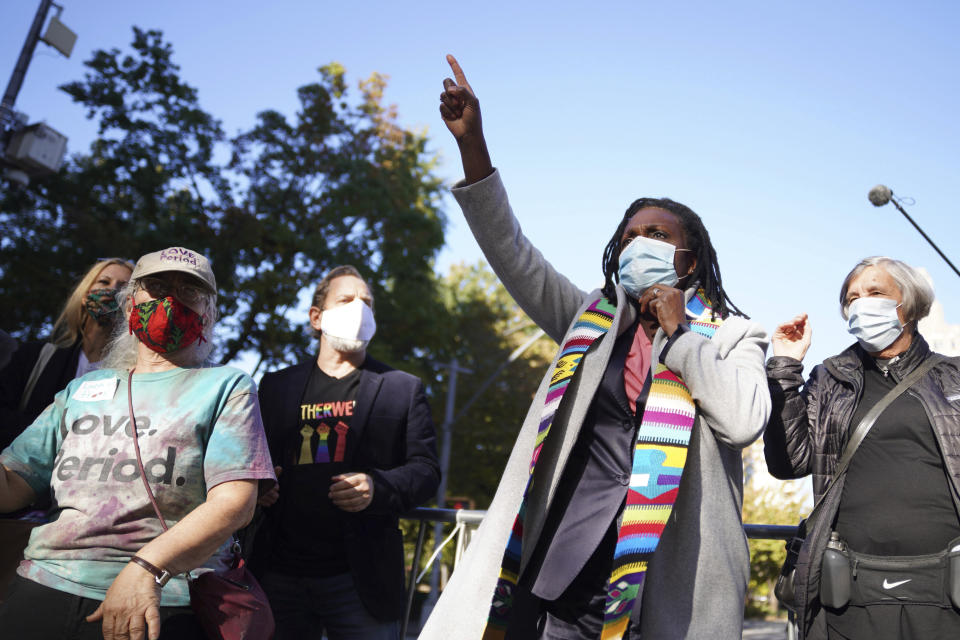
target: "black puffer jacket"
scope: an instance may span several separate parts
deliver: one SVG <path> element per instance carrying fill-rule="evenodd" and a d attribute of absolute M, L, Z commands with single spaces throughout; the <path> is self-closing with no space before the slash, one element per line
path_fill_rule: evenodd
<path fill-rule="evenodd" d="M 773 404 L 771 419 L 764 435 L 764 452 L 770 474 L 780 479 L 800 478 L 813 473 L 814 498 L 819 499 L 830 480 L 849 436 L 852 417 L 861 396 L 863 384 L 863 357 L 869 357 L 856 344 L 814 368 L 806 385 L 802 377 L 802 363 L 790 357 L 773 357 L 768 360 L 767 373 Z M 907 392 L 920 399 L 932 425 L 954 488 L 960 490 L 960 358 L 945 358 Z M 889 366 L 890 374 L 897 383 L 932 353 L 922 336 L 916 335 L 909 349 Z"/>
<path fill-rule="evenodd" d="M 773 357 L 767 361 L 767 373 L 773 405 L 770 422 L 764 435 L 764 454 L 770 474 L 780 479 L 796 479 L 813 473 L 814 498 L 820 500 L 829 483 L 851 432 L 851 420 L 861 396 L 863 385 L 863 358 L 870 357 L 856 344 L 813 369 L 809 379 L 804 384 L 801 362 L 789 357 Z M 906 392 L 919 399 L 932 425 L 951 483 L 955 502 L 960 503 L 960 358 L 945 358 Z M 826 638 L 818 598 L 820 562 L 842 489 L 841 484 L 831 494 L 813 531 L 809 531 L 798 562 L 795 584 L 800 602 L 801 638 Z M 889 365 L 890 375 L 898 382 L 933 353 L 922 336 L 916 334 L 908 350 Z"/>

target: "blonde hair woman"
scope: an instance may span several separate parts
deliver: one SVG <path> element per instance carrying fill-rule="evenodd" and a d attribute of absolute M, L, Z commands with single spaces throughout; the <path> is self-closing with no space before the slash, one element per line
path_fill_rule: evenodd
<path fill-rule="evenodd" d="M 117 308 L 116 293 L 129 281 L 134 265 L 131 261 L 119 258 L 100 259 L 83 276 L 68 297 L 60 314 L 54 324 L 50 340 L 27 343 L 20 346 L 0 373 L 0 448 L 5 447 L 53 401 L 55 395 L 72 380 L 98 368 L 105 347 L 111 336 Z"/>

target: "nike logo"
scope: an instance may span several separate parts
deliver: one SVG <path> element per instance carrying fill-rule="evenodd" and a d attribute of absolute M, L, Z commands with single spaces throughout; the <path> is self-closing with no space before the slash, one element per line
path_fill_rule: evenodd
<path fill-rule="evenodd" d="M 883 589 L 891 589 L 904 584 L 911 581 L 913 579 L 908 579 L 900 581 L 894 582 L 890 582 L 886 579 L 884 579 L 883 584 Z"/>

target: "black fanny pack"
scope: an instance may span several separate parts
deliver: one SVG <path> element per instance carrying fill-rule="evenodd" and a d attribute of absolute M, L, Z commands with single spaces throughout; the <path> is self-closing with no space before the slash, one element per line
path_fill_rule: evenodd
<path fill-rule="evenodd" d="M 877 556 L 851 551 L 833 534 L 823 557 L 820 580 L 820 601 L 824 606 L 837 609 L 847 605 L 910 604 L 960 608 L 960 538 L 951 541 L 945 550 L 932 554 L 915 556 Z"/>

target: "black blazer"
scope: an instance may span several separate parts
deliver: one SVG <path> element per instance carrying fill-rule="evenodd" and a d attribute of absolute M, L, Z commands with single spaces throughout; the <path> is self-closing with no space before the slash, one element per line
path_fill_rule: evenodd
<path fill-rule="evenodd" d="M 56 394 L 63 389 L 75 377 L 80 351 L 80 341 L 71 347 L 59 348 L 54 352 L 40 376 L 23 412 L 19 412 L 19 405 L 28 379 L 36 363 L 45 342 L 40 341 L 21 344 L 13 354 L 9 362 L 0 372 L 0 450 L 6 447 L 52 403 Z"/>
<path fill-rule="evenodd" d="M 382 620 L 397 620 L 403 613 L 404 577 L 404 557 L 402 536 L 398 526 L 399 515 L 421 504 L 433 496 L 439 483 L 440 473 L 436 450 L 436 436 L 423 385 L 417 377 L 391 368 L 367 356 L 362 366 L 355 414 L 350 426 L 358 444 L 352 459 L 356 472 L 368 473 L 374 481 L 373 502 L 364 510 L 356 514 L 344 512 L 347 558 L 362 602 L 373 616 Z M 282 459 L 283 443 L 290 432 L 300 430 L 299 405 L 316 362 L 314 358 L 288 368 L 264 375 L 259 386 L 260 405 L 269 446 L 274 462 Z M 253 546 L 252 570 L 261 575 L 267 570 L 275 520 L 268 509 Z M 283 477 L 281 473 L 279 490 L 283 493 Z"/>

